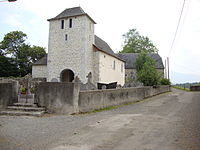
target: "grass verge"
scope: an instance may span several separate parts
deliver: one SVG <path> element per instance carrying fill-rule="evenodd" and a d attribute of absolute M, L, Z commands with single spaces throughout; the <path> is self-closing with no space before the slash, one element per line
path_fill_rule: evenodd
<path fill-rule="evenodd" d="M 140 100 L 139 100 L 132 102 L 128 102 L 123 104 L 111 106 L 106 107 L 98 109 L 95 109 L 91 111 L 86 112 L 82 112 L 70 114 L 73 115 L 86 114 L 90 114 L 99 112 L 111 110 L 116 109 L 120 107 L 122 107 L 128 105 L 129 105 L 143 101 L 144 99 Z"/>
<path fill-rule="evenodd" d="M 188 91 L 189 93 L 190 89 L 177 86 L 171 86 L 174 88 L 181 90 Z"/>

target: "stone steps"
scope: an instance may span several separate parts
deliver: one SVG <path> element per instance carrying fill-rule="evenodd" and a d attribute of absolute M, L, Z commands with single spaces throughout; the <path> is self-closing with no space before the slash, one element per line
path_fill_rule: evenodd
<path fill-rule="evenodd" d="M 26 107 L 20 106 L 22 107 L 16 106 L 9 106 L 8 105 L 7 110 L 13 110 L 26 111 L 45 111 L 45 108 L 41 107 Z"/>
<path fill-rule="evenodd" d="M 11 106 L 17 106 L 22 107 L 20 106 L 24 107 L 22 106 L 27 107 L 37 107 L 37 105 L 32 103 L 15 103 Z"/>
<path fill-rule="evenodd" d="M 42 116 L 45 112 L 45 108 L 43 107 L 39 107 L 35 104 L 29 103 L 15 103 L 11 106 L 8 106 L 5 110 L 1 110 L 0 113 L 0 115 L 16 116 L 38 116 L 36 117 Z"/>
<path fill-rule="evenodd" d="M 0 115 L 13 116 L 33 116 L 38 117 L 42 116 L 45 112 L 46 111 L 41 111 L 35 112 L 31 111 L 27 112 L 26 110 L 26 112 L 22 111 L 14 111 L 12 110 L 8 111 L 10 110 L 6 110 L 4 111 L 0 111 Z"/>

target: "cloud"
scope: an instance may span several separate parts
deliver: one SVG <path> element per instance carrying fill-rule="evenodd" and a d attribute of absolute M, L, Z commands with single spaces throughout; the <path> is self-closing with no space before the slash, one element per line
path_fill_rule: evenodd
<path fill-rule="evenodd" d="M 31 12 L 40 17 L 45 19 L 53 17 L 59 13 L 63 10 L 69 7 L 79 6 L 78 5 L 78 0 L 72 0 L 74 1 L 68 0 L 51 0 L 53 1 L 47 0 L 20 0 L 18 4 L 21 9 L 26 9 L 26 10 Z"/>
<path fill-rule="evenodd" d="M 34 43 L 47 46 L 48 38 L 48 23 L 47 19 L 54 17 L 67 8 L 78 6 L 80 5 L 97 23 L 95 26 L 95 33 L 106 41 L 116 52 L 120 50 L 123 40 L 122 35 L 132 28 L 136 28 L 142 35 L 148 36 L 159 49 L 159 54 L 162 56 L 163 60 L 167 57 L 173 40 L 183 2 L 183 0 L 169 0 L 165 1 L 157 0 L 128 0 L 124 1 L 108 0 L 103 0 L 99 1 L 95 0 L 56 0 L 52 1 L 48 0 L 20 0 L 11 5 L 7 5 L 7 10 L 2 11 L 4 18 L 1 17 L 1 21 L 18 29 L 26 30 L 29 35 L 31 40 L 33 39 Z M 170 67 L 171 71 L 175 71 L 187 74 L 199 74 L 198 69 L 200 65 L 199 59 L 200 53 L 199 49 L 200 29 L 200 15 L 199 11 L 200 5 L 200 0 L 187 0 L 185 6 L 185 7 L 175 43 L 170 56 Z M 8 13 L 8 10 L 13 11 Z"/>
<path fill-rule="evenodd" d="M 21 20 L 21 16 L 17 14 L 8 15 L 8 13 L 3 21 L 3 23 L 4 23 L 11 26 L 15 28 L 18 28 L 20 30 L 26 30 L 27 28 L 28 27 L 19 20 Z"/>

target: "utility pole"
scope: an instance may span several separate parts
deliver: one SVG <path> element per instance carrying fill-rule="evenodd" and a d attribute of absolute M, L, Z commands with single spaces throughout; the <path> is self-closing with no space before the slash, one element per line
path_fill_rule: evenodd
<path fill-rule="evenodd" d="M 164 77 L 167 78 L 167 70 L 166 59 L 165 60 L 165 66 Z"/>
<path fill-rule="evenodd" d="M 168 71 L 168 80 L 169 78 L 169 57 L 167 57 L 167 61 Z"/>

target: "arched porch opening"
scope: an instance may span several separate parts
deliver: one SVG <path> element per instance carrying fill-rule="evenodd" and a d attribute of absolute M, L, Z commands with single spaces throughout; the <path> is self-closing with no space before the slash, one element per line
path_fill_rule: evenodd
<path fill-rule="evenodd" d="M 60 75 L 60 81 L 63 82 L 72 82 L 74 79 L 74 72 L 73 71 L 69 69 L 66 69 L 62 71 Z"/>

